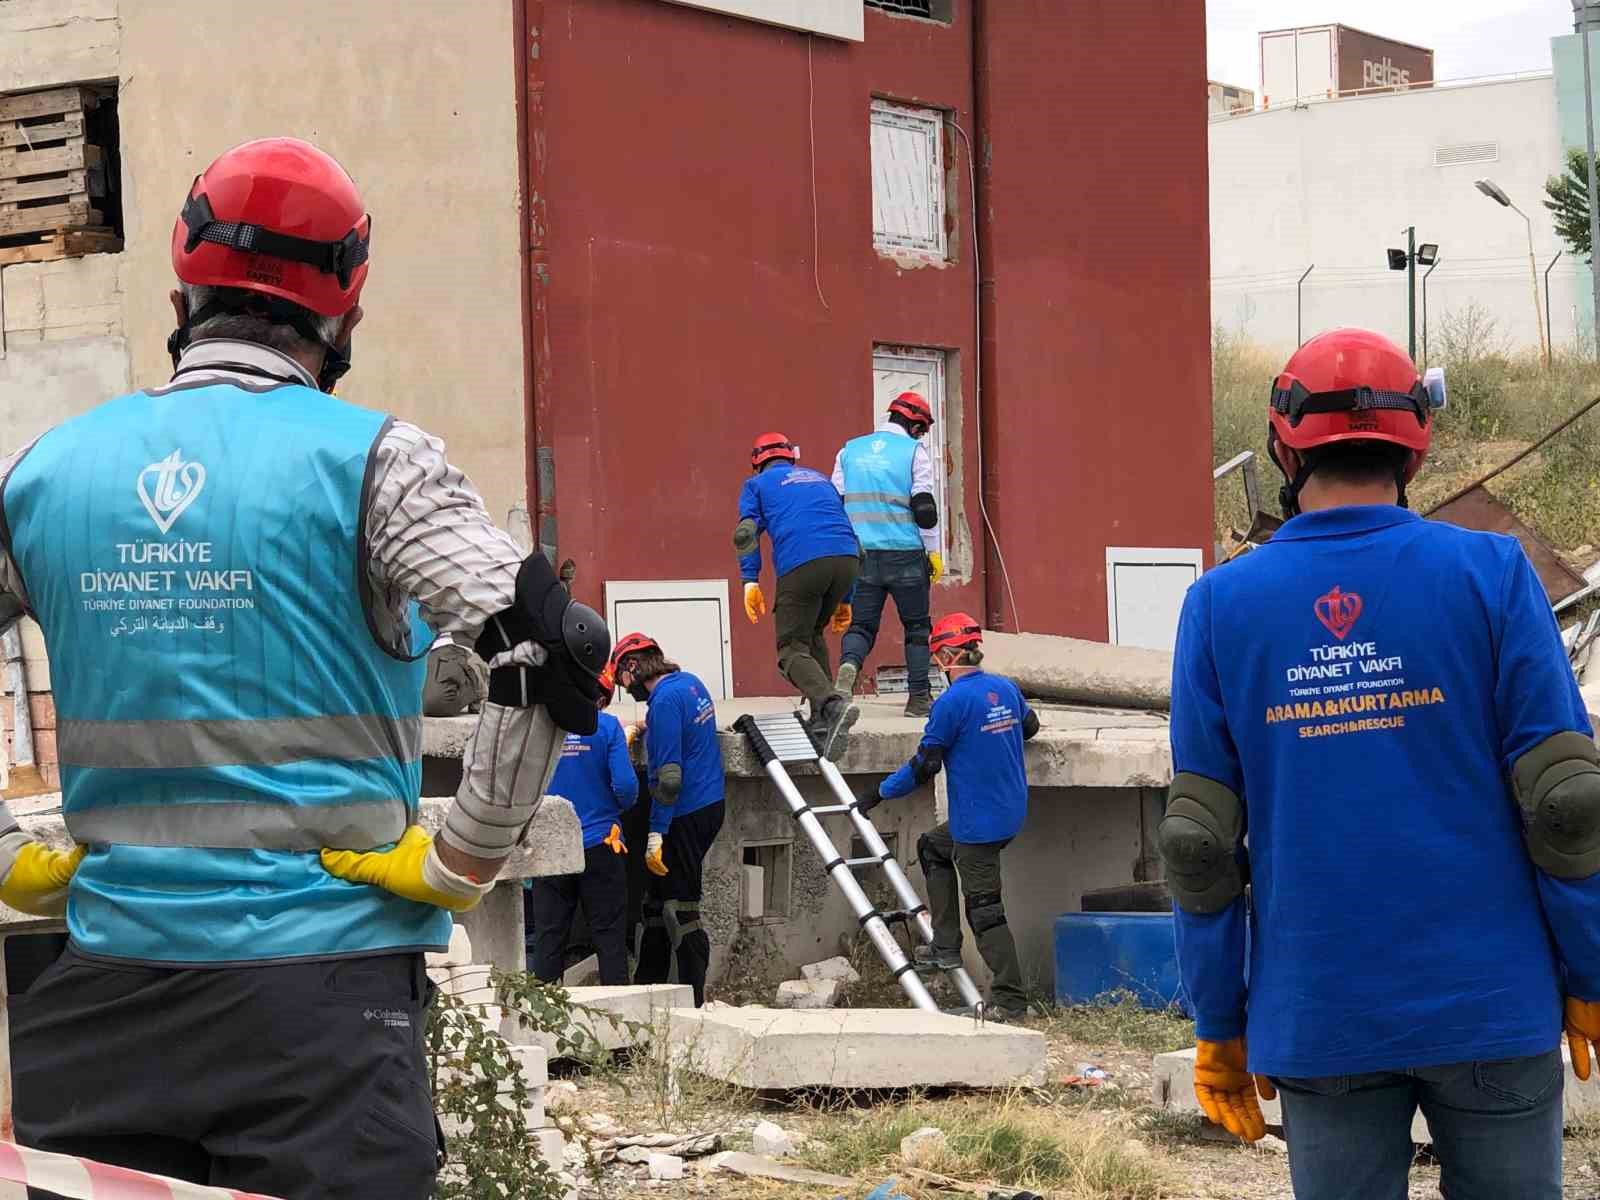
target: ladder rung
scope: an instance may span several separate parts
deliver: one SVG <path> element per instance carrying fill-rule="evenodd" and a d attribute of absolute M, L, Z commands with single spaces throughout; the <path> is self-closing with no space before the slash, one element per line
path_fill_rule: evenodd
<path fill-rule="evenodd" d="M 811 806 L 808 811 L 815 815 L 821 816 L 842 814 L 850 812 L 854 806 L 850 805 L 838 804 L 826 806 Z"/>
<path fill-rule="evenodd" d="M 852 868 L 874 866 L 882 866 L 882 859 L 872 855 L 872 857 L 853 858 L 845 860 L 845 865 Z"/>

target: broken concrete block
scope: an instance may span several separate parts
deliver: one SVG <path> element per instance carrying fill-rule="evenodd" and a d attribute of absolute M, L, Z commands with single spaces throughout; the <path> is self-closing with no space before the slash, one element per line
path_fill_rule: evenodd
<path fill-rule="evenodd" d="M 837 956 L 821 961 L 807 964 L 801 967 L 802 978 L 809 981 L 835 980 L 845 983 L 856 983 L 861 978 L 845 957 Z"/>
<path fill-rule="evenodd" d="M 575 1109 L 580 1105 L 579 1092 L 576 1084 L 566 1079 L 548 1084 L 545 1090 L 545 1105 L 549 1111 L 564 1111 Z"/>
<path fill-rule="evenodd" d="M 1165 710 L 1169 708 L 1173 655 L 1167 652 L 1040 634 L 1007 634 L 991 632 L 984 635 L 985 669 L 1012 678 L 1026 695 L 1051 700 L 1127 708 Z"/>
<path fill-rule="evenodd" d="M 563 1132 L 558 1128 L 552 1126 L 530 1129 L 530 1133 L 534 1141 L 539 1158 L 553 1170 L 558 1172 L 563 1169 L 565 1154 L 565 1140 Z"/>
<path fill-rule="evenodd" d="M 670 1019 L 671 1052 L 684 1069 L 751 1089 L 790 1089 L 825 1086 L 862 1088 L 936 1086 L 1000 1087 L 1044 1081 L 1046 1039 L 1036 1031 L 918 1010 L 876 1009 L 785 1011 L 759 1007 L 671 1010 Z"/>
<path fill-rule="evenodd" d="M 839 1001 L 843 985 L 839 979 L 828 979 L 813 981 L 803 979 L 786 981 L 779 984 L 775 999 L 776 1007 L 786 1009 L 818 1009 L 835 1007 Z"/>
<path fill-rule="evenodd" d="M 632 1165 L 644 1165 L 653 1152 L 648 1147 L 640 1145 L 629 1145 L 621 1148 L 617 1154 L 618 1161 Z"/>
<path fill-rule="evenodd" d="M 581 873 L 584 867 L 581 823 L 571 802 L 563 797 L 548 794 L 540 804 L 526 835 L 514 849 L 498 875 L 503 880 Z M 428 798 L 420 801 L 419 822 L 429 834 L 436 834 L 442 825 L 454 798 Z"/>
<path fill-rule="evenodd" d="M 613 1050 L 643 1044 L 649 1040 L 651 1030 L 668 1009 L 693 1006 L 693 990 L 687 985 L 668 984 L 579 987 L 566 989 L 574 1005 L 594 1012 L 575 1012 L 573 1030 L 590 1032 L 603 1048 Z M 556 1033 L 530 1029 L 516 1014 L 508 1014 L 501 1028 L 502 1035 L 516 1043 L 543 1045 L 553 1058 L 561 1053 Z"/>
<path fill-rule="evenodd" d="M 940 1160 L 947 1150 L 947 1139 L 943 1131 L 936 1127 L 924 1126 L 901 1138 L 900 1149 L 901 1160 L 907 1165 L 926 1168 Z"/>
<path fill-rule="evenodd" d="M 562 977 L 562 986 L 568 987 L 596 985 L 599 981 L 598 960 L 597 955 L 591 955 L 586 958 L 566 968 Z"/>
<path fill-rule="evenodd" d="M 786 1157 L 794 1152 L 795 1146 L 793 1138 L 779 1126 L 769 1121 L 762 1121 L 757 1124 L 752 1132 L 752 1147 L 755 1154 L 778 1158 Z"/>
<path fill-rule="evenodd" d="M 472 964 L 472 951 L 470 938 L 464 926 L 457 924 L 453 927 L 448 949 L 444 953 L 430 952 L 425 955 L 427 968 L 454 967 L 466 967 Z"/>
<path fill-rule="evenodd" d="M 650 1178 L 656 1180 L 681 1180 L 684 1176 L 684 1159 L 674 1155 L 658 1153 L 651 1153 L 646 1161 Z"/>

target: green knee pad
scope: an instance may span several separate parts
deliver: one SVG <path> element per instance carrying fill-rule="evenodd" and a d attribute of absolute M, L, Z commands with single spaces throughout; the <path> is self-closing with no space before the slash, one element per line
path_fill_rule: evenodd
<path fill-rule="evenodd" d="M 1512 785 L 1521 813 L 1528 852 L 1534 864 L 1554 878 L 1569 880 L 1585 879 L 1600 871 L 1600 752 L 1591 738 L 1575 731 L 1556 734 L 1528 751 L 1513 764 Z"/>
<path fill-rule="evenodd" d="M 1179 907 L 1189 913 L 1208 914 L 1222 911 L 1243 893 L 1244 879 L 1236 855 L 1243 826 L 1244 807 L 1233 790 L 1205 777 L 1185 772 L 1174 777 L 1165 815 L 1158 828 L 1157 843 L 1166 870 L 1168 887 Z"/>

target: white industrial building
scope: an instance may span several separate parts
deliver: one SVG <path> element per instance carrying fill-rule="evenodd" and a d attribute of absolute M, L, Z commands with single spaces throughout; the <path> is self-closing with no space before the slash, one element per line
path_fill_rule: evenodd
<path fill-rule="evenodd" d="M 1492 179 L 1531 220 L 1540 305 L 1544 305 L 1544 271 L 1562 248 L 1543 203 L 1545 179 L 1565 168 L 1555 80 L 1550 73 L 1330 100 L 1214 118 L 1210 126 L 1212 306 L 1213 322 L 1273 348 L 1287 350 L 1297 343 L 1296 283 L 1309 266 L 1298 327 L 1303 338 L 1335 326 L 1357 324 L 1380 329 L 1404 344 L 1407 331 L 1406 273 L 1388 269 L 1386 249 L 1406 247 L 1406 226 L 1415 225 L 1417 242 L 1438 244 L 1440 258 L 1427 284 L 1428 322 L 1435 352 L 1442 317 L 1476 303 L 1490 314 L 1509 347 L 1538 346 L 1527 224 L 1517 213 L 1485 197 L 1473 185 L 1480 176 Z M 1582 261 L 1565 253 L 1548 276 L 1554 344 L 1571 344 L 1587 326 L 1589 273 Z M 1418 267 L 1417 352 L 1423 357 L 1422 270 Z"/>

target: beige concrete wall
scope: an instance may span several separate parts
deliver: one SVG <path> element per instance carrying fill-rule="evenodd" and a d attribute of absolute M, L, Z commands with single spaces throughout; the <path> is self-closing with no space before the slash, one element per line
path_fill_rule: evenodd
<path fill-rule="evenodd" d="M 335 5 L 309 0 L 212 0 L 204 5 L 121 0 L 120 110 L 128 236 L 123 279 L 135 386 L 160 383 L 171 369 L 163 345 L 171 327 L 169 239 L 173 220 L 192 178 L 216 153 L 249 138 L 285 134 L 310 139 L 340 159 L 361 186 L 374 219 L 373 264 L 364 294 L 365 322 L 356 336 L 353 370 L 340 390 L 348 400 L 394 412 L 445 438 L 452 457 L 482 489 L 497 520 L 524 494 L 522 345 L 518 253 L 518 179 L 511 0 L 343 0 Z"/>
<path fill-rule="evenodd" d="M 0 4 L 0 92 L 33 89 L 71 82 L 115 79 L 118 74 L 118 0 L 6 0 Z"/>

